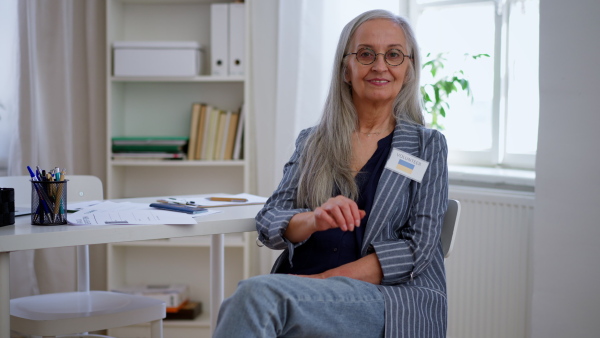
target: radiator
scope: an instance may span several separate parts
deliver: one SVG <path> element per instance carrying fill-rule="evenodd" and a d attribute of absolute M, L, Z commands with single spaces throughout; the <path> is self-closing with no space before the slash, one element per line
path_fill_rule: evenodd
<path fill-rule="evenodd" d="M 449 197 L 461 201 L 461 212 L 453 250 L 446 263 L 448 294 L 448 338 L 526 338 L 528 329 L 530 262 L 531 231 L 533 220 L 534 193 L 503 190 L 450 186 Z"/>

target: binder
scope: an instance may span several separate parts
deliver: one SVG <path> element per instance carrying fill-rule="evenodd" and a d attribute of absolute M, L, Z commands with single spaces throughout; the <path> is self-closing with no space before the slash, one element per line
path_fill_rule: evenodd
<path fill-rule="evenodd" d="M 211 74 L 214 76 L 229 76 L 229 71 L 228 67 L 229 63 L 229 55 L 228 51 L 229 47 L 229 5 L 227 4 L 215 3 L 211 5 L 211 27 L 210 31 L 211 41 Z"/>
<path fill-rule="evenodd" d="M 245 23 L 246 19 L 245 10 L 245 3 L 231 3 L 229 6 L 229 75 L 234 76 L 243 76 L 245 68 L 245 46 L 246 34 Z"/>

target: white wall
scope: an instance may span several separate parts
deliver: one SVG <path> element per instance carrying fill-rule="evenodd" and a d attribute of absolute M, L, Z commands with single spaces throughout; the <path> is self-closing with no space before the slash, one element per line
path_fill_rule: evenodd
<path fill-rule="evenodd" d="M 276 169 L 274 164 L 276 115 L 275 111 L 277 87 L 277 50 L 278 28 L 278 0 L 251 1 L 252 33 L 252 84 L 251 89 L 253 97 L 254 126 L 255 142 L 254 146 L 256 170 L 256 194 L 263 196 L 269 196 L 275 187 L 273 181 Z"/>
<path fill-rule="evenodd" d="M 598 107 L 598 82 L 600 71 L 597 60 L 600 53 L 598 38 L 600 31 L 600 1 L 593 0 L 566 1 L 562 0 L 542 0 L 540 4 L 540 124 L 536 170 L 536 199 L 533 238 L 533 273 L 531 313 L 531 338 L 574 337 L 600 337 L 600 181 L 599 177 L 600 165 L 598 146 L 599 141 L 600 111 Z"/>

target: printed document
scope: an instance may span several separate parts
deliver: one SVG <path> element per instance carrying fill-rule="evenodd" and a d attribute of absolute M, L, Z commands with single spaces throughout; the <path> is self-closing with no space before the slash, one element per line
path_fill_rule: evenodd
<path fill-rule="evenodd" d="M 68 210 L 78 210 L 77 212 L 68 214 L 67 219 L 68 223 L 74 225 L 96 225 L 119 224 L 197 224 L 196 220 L 190 214 L 168 211 L 159 210 L 152 208 L 146 203 L 135 203 L 129 202 L 117 203 L 109 201 L 101 202 L 97 201 L 86 202 L 75 204 L 69 204 Z M 208 215 L 219 211 L 209 211 L 195 216 Z"/>

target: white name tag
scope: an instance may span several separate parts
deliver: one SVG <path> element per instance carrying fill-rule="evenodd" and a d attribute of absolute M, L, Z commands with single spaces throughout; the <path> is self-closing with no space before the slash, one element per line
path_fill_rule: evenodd
<path fill-rule="evenodd" d="M 386 164 L 385 168 L 411 179 L 415 181 L 420 183 L 430 163 L 419 158 L 397 149 L 393 149 L 391 154 Z"/>

